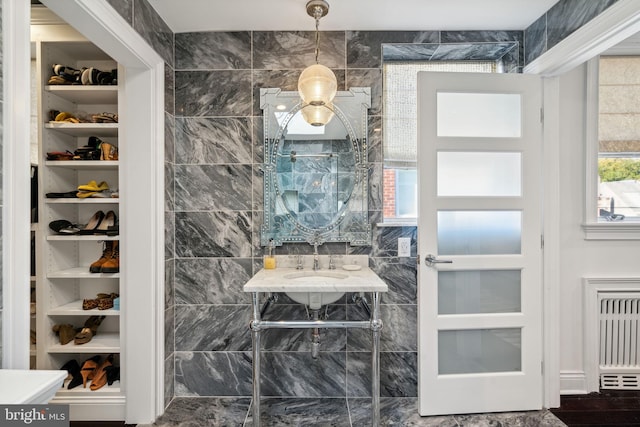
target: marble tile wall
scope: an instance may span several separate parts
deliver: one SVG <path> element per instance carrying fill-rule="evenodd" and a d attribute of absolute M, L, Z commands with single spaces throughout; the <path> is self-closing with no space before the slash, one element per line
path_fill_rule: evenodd
<path fill-rule="evenodd" d="M 106 0 L 161 56 L 165 61 L 165 139 L 164 143 L 165 161 L 164 167 L 165 173 L 165 323 L 165 405 L 169 404 L 174 395 L 174 335 L 175 331 L 174 320 L 174 230 L 174 170 L 175 152 L 174 135 L 175 121 L 174 98 L 174 34 L 162 19 L 146 0 Z"/>
<path fill-rule="evenodd" d="M 526 29 L 524 34 L 525 46 L 525 65 L 531 62 L 544 53 L 552 48 L 565 38 L 613 4 L 619 0 L 592 0 L 588 1 L 578 0 L 561 0 Z"/>
<path fill-rule="evenodd" d="M 295 91 L 300 71 L 313 62 L 313 32 L 280 31 L 274 32 L 207 32 L 175 34 L 175 107 L 174 218 L 167 219 L 175 231 L 175 396 L 251 396 L 251 342 L 248 328 L 250 300 L 241 287 L 261 266 L 262 249 L 259 244 L 259 231 L 263 215 L 262 197 L 263 179 L 260 169 L 263 158 L 262 135 L 262 113 L 259 107 L 259 88 L 272 86 Z M 522 32 L 371 32 L 349 31 L 321 33 L 320 62 L 331 67 L 336 73 L 341 91 L 353 86 L 372 87 L 368 159 L 371 163 L 369 205 L 373 235 L 371 247 L 353 247 L 338 242 L 321 246 L 321 253 L 370 255 L 370 266 L 390 285 L 390 292 L 382 297 L 382 314 L 385 325 L 381 346 L 382 396 L 415 398 L 417 391 L 416 227 L 377 227 L 382 220 L 382 149 L 379 133 L 372 130 L 381 126 L 383 46 L 394 45 L 396 54 L 417 44 L 431 44 L 446 50 L 448 42 L 468 47 L 441 54 L 449 59 L 465 59 L 474 50 L 493 60 L 508 61 L 510 70 L 517 71 L 522 65 Z M 323 332 L 320 358 L 313 360 L 310 355 L 310 335 L 308 331 L 270 331 L 265 333 L 262 387 L 265 396 L 329 396 L 368 397 L 370 392 L 370 338 L 362 331 L 331 330 Z M 333 319 L 361 319 L 365 314 L 348 296 L 329 307 L 327 315 Z M 283 297 L 267 315 L 273 318 L 305 318 L 304 308 Z M 397 237 L 411 237 L 413 258 L 397 258 Z M 276 249 L 278 254 L 312 253 L 309 244 L 286 244 Z"/>

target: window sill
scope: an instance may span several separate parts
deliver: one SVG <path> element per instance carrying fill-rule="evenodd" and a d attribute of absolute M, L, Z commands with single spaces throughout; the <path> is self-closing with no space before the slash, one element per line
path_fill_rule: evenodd
<path fill-rule="evenodd" d="M 583 224 L 582 227 L 584 231 L 585 240 L 640 240 L 640 222 L 628 222 L 624 223 L 593 223 Z"/>
<path fill-rule="evenodd" d="M 387 220 L 383 222 L 375 224 L 378 228 L 385 227 L 417 227 L 417 220 L 413 219 L 409 219 L 405 220 Z"/>

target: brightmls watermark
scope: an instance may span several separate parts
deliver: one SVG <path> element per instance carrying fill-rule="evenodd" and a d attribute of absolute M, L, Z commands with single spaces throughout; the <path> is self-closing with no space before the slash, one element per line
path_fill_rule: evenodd
<path fill-rule="evenodd" d="M 69 427 L 69 405 L 0 405 L 0 427 L 28 426 L 41 427 Z"/>

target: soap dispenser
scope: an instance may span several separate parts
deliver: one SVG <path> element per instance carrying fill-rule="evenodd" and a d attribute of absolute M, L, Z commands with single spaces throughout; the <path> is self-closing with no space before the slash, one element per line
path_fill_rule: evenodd
<path fill-rule="evenodd" d="M 276 267 L 275 250 L 275 244 L 273 240 L 274 239 L 270 239 L 267 248 L 267 253 L 263 258 L 263 264 L 265 269 L 275 269 Z"/>

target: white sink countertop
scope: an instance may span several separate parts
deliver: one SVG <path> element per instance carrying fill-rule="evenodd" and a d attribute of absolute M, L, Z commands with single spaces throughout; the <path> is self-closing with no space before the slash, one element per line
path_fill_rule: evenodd
<path fill-rule="evenodd" d="M 374 273 L 368 266 L 368 257 L 364 255 L 348 255 L 335 257 L 336 269 L 328 270 L 329 260 L 329 255 L 320 255 L 320 270 L 314 271 L 311 267 L 313 260 L 313 255 L 303 255 L 304 270 L 296 270 L 297 256 L 277 255 L 276 260 L 277 269 L 262 269 L 251 278 L 243 287 L 244 292 L 381 292 L 388 292 L 388 285 Z M 342 269 L 342 265 L 350 266 L 359 265 L 362 269 L 354 270 Z"/>
<path fill-rule="evenodd" d="M 68 375 L 67 371 L 59 370 L 22 370 L 0 369 L 0 404 L 47 404 L 57 391 L 63 384 L 64 380 Z"/>

